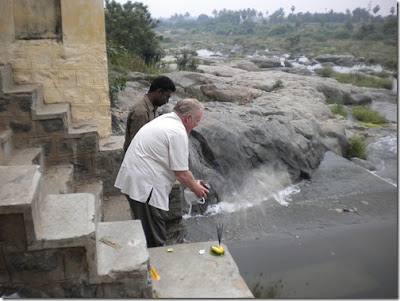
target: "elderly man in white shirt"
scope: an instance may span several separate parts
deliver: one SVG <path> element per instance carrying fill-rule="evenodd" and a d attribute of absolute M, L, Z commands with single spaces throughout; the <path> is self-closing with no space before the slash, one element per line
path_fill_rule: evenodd
<path fill-rule="evenodd" d="M 156 247 L 165 245 L 166 239 L 165 219 L 169 210 L 169 195 L 176 179 L 185 186 L 194 192 L 199 198 L 206 197 L 209 192 L 203 180 L 196 180 L 189 169 L 189 158 L 188 135 L 193 128 L 200 122 L 204 107 L 197 99 L 183 99 L 177 103 L 172 112 L 160 116 L 143 126 L 133 139 L 126 153 L 115 182 L 115 187 L 119 188 L 128 198 L 134 218 L 142 221 L 148 247 Z"/>

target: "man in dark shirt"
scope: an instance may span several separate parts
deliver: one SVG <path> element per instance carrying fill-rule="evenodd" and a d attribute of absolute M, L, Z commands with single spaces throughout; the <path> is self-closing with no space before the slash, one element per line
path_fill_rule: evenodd
<path fill-rule="evenodd" d="M 165 76 L 159 76 L 153 80 L 148 92 L 144 96 L 142 99 L 134 104 L 128 116 L 125 135 L 124 150 L 126 152 L 133 138 L 142 126 L 155 118 L 157 108 L 167 103 L 169 99 L 172 94 L 176 89 L 174 84 L 171 79 Z"/>

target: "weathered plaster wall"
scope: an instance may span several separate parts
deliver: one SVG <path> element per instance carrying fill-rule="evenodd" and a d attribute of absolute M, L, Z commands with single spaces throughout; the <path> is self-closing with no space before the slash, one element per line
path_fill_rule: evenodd
<path fill-rule="evenodd" d="M 105 137 L 111 135 L 111 123 L 110 104 L 108 94 L 107 59 L 106 55 L 105 38 L 104 7 L 103 0 L 60 0 L 61 8 L 62 39 L 36 39 L 26 40 L 16 39 L 14 21 L 14 16 L 20 18 L 20 13 L 16 12 L 24 1 L 26 6 L 36 0 L 0 0 L 0 63 L 9 63 L 13 66 L 14 82 L 19 84 L 28 83 L 42 83 L 44 90 L 44 101 L 49 104 L 67 102 L 71 103 L 71 111 L 73 120 L 98 120 L 100 137 Z M 38 22 L 44 18 L 37 18 Z"/>

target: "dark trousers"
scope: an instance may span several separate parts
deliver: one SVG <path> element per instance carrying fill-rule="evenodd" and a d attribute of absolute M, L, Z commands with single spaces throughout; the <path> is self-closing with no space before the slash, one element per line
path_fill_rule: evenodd
<path fill-rule="evenodd" d="M 126 196 L 130 205 L 132 218 L 134 219 L 141 220 L 147 243 L 147 248 L 165 246 L 167 237 L 166 232 L 166 226 L 165 221 L 169 212 L 153 207 L 148 204 L 151 196 L 151 192 L 146 203 L 139 202 L 130 198 Z"/>

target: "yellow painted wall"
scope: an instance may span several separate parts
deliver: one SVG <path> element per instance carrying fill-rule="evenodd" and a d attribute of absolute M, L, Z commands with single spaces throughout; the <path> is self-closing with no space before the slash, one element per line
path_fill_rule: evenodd
<path fill-rule="evenodd" d="M 61 0 L 62 41 L 54 39 L 20 40 L 15 39 L 14 16 L 14 9 L 13 0 L 0 0 L 0 63 L 11 63 L 13 70 L 14 82 L 19 84 L 28 83 L 41 83 L 44 88 L 44 101 L 49 104 L 67 102 L 71 103 L 71 111 L 73 120 L 98 120 L 100 137 L 105 137 L 111 135 L 111 122 L 110 105 L 108 93 L 108 77 L 105 41 L 104 6 L 103 0 Z"/>

